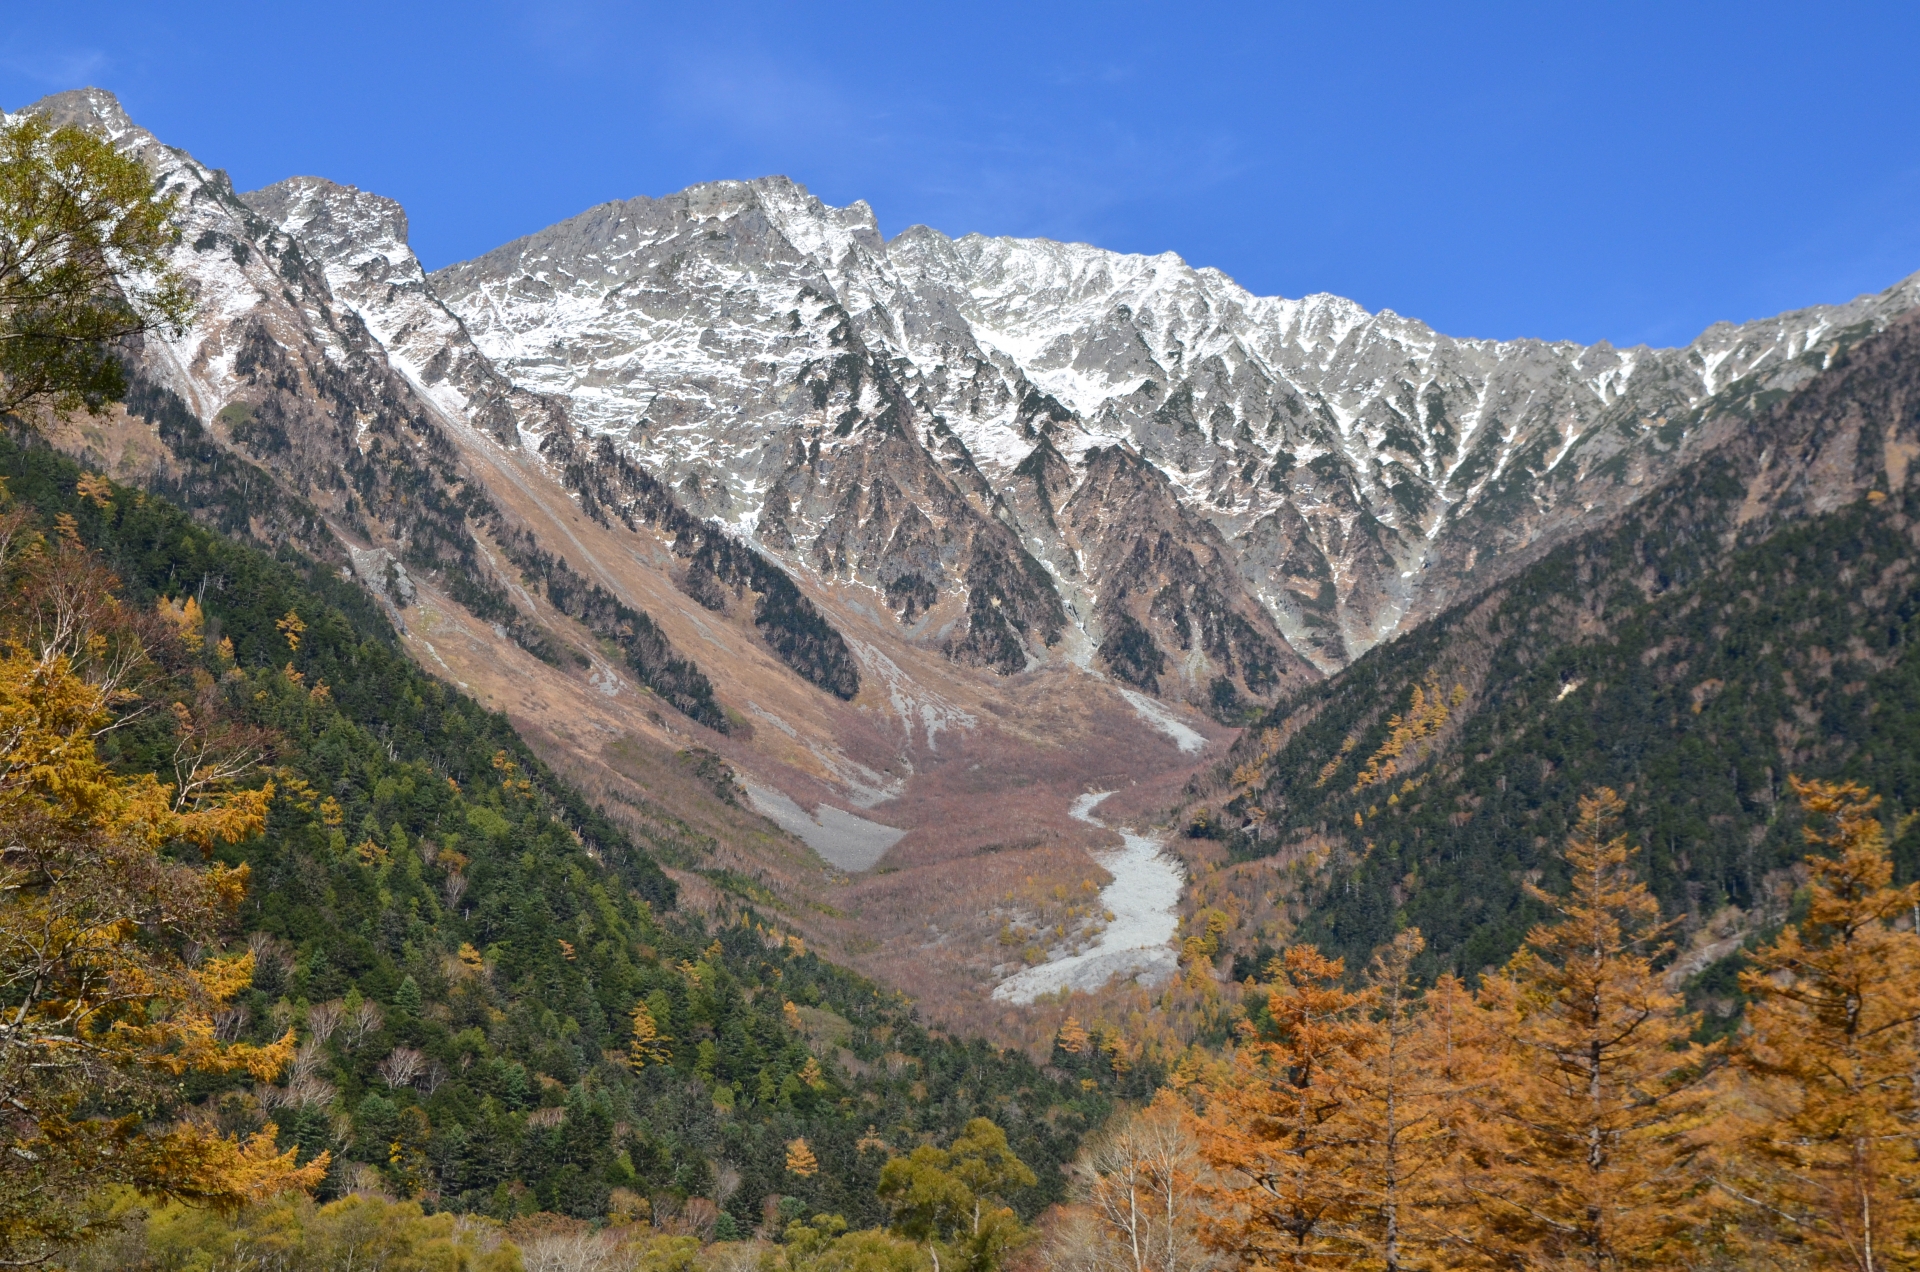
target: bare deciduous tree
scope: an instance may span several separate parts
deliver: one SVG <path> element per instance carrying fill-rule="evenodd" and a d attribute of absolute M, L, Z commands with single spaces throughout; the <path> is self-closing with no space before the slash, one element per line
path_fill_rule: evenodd
<path fill-rule="evenodd" d="M 237 1004 L 216 1012 L 213 1017 L 215 1039 L 224 1044 L 234 1043 L 242 1037 L 251 1019 L 251 1013 L 245 1006 Z"/>
<path fill-rule="evenodd" d="M 324 1046 L 341 1024 L 345 1015 L 343 1003 L 337 999 L 317 1004 L 309 1008 L 306 1022 L 311 1042 L 318 1046 Z"/>
<path fill-rule="evenodd" d="M 1198 1237 L 1202 1203 L 1194 1185 L 1204 1166 L 1176 1099 L 1165 1091 L 1146 1110 L 1123 1118 L 1089 1145 L 1076 1171 L 1082 1204 L 1057 1227 L 1053 1236 L 1051 1265 L 1074 1272 L 1202 1272 L 1217 1265 Z"/>
<path fill-rule="evenodd" d="M 588 1230 L 583 1227 L 572 1231 L 553 1230 L 522 1237 L 519 1241 L 523 1265 L 527 1272 L 612 1272 L 632 1265 L 622 1257 L 617 1241 L 610 1234 Z"/>
<path fill-rule="evenodd" d="M 380 1031 L 384 1022 L 383 1014 L 377 1004 L 369 1000 L 364 1000 L 344 1019 L 344 1042 L 349 1049 L 356 1049 L 372 1034 Z"/>
<path fill-rule="evenodd" d="M 408 1047 L 397 1047 L 376 1066 L 376 1071 L 391 1090 L 410 1084 L 422 1073 L 425 1058 L 419 1050 Z"/>

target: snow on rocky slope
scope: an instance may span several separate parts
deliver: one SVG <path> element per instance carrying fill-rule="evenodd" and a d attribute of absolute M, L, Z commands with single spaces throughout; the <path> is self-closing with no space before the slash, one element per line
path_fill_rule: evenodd
<path fill-rule="evenodd" d="M 1682 350 L 1448 338 L 1417 321 L 1323 294 L 1296 300 L 1253 296 L 1216 270 L 1192 268 L 1175 255 L 1128 256 L 1073 243 L 947 236 L 916 226 L 884 242 L 866 204 L 832 209 L 782 177 L 607 204 L 431 278 L 483 350 L 517 383 L 568 398 L 581 425 L 607 435 L 670 482 L 691 507 L 736 526 L 804 559 L 833 509 L 792 510 L 800 474 L 843 432 L 845 416 L 805 387 L 857 339 L 865 360 L 900 388 L 921 442 L 1006 522 L 1049 571 L 1088 647 L 1150 639 L 1161 655 L 1102 661 L 1128 679 L 1171 665 L 1185 694 L 1224 671 L 1260 697 L 1273 689 L 1221 633 L 1242 619 L 1250 642 L 1277 627 L 1291 646 L 1327 671 L 1634 496 L 1690 449 L 1689 412 L 1718 394 L 1780 392 L 1813 373 L 1837 331 L 1883 323 L 1920 299 L 1914 278 L 1878 295 L 1737 326 L 1719 323 Z M 1113 446 L 1148 462 L 1126 497 L 1170 502 L 1175 512 L 1139 519 L 1105 502 L 1098 525 L 1063 526 L 1057 514 Z M 1168 534 L 1231 566 L 1194 595 L 1187 561 L 1114 577 Z M 879 409 L 880 386 L 866 385 L 863 410 Z"/>
<path fill-rule="evenodd" d="M 33 108 L 113 137 L 181 198 L 177 264 L 201 301 L 189 331 L 145 342 L 134 417 L 88 460 L 170 492 L 235 532 L 302 548 L 354 573 L 390 606 L 419 657 L 520 722 L 549 754 L 644 803 L 661 764 L 695 763 L 734 818 L 737 775 L 849 870 L 886 863 L 856 887 L 875 907 L 845 934 L 896 973 L 926 924 L 958 932 L 1003 901 L 1001 879 L 1077 869 L 1069 803 L 1092 782 L 1173 791 L 1222 734 L 1193 708 L 1226 720 L 1350 659 L 1619 510 L 1920 297 L 1915 278 L 1875 296 L 1708 331 L 1683 350 L 1464 340 L 1333 297 L 1261 298 L 1173 256 L 1125 256 L 1082 245 L 907 231 L 885 241 L 865 204 L 833 209 L 784 178 L 718 183 L 603 207 L 429 276 L 408 247 L 405 211 L 380 196 L 308 177 L 237 195 L 223 175 L 137 129 L 109 94 L 83 89 Z M 813 867 L 715 839 L 703 859 L 809 897 Z M 134 471 L 157 448 L 162 472 Z"/>
<path fill-rule="evenodd" d="M 426 532 L 357 488 L 400 480 L 372 454 L 382 431 L 395 449 L 443 453 L 434 430 L 473 430 L 565 477 L 573 498 L 625 500 L 623 516 L 708 518 L 783 562 L 803 592 L 848 586 L 907 639 L 966 665 L 1008 674 L 1065 660 L 1224 715 L 1346 661 L 1625 505 L 1715 434 L 1704 421 L 1785 391 L 1819 368 L 1837 336 L 1879 326 L 1920 299 L 1914 278 L 1877 295 L 1737 326 L 1721 323 L 1681 350 L 1452 339 L 1414 320 L 1322 295 L 1296 300 L 1252 296 L 1218 271 L 1076 244 L 944 235 L 919 226 L 884 241 L 866 204 L 833 209 L 785 178 L 712 183 L 662 198 L 611 203 L 428 277 L 407 245 L 405 211 L 386 198 L 304 177 L 239 197 L 220 175 L 136 128 L 109 95 L 90 90 L 49 100 L 49 109 L 115 136 L 183 195 L 181 264 L 203 295 L 195 331 L 153 348 L 157 376 L 222 436 L 303 457 L 293 485 L 341 527 L 409 548 Z M 470 575 L 486 575 L 443 507 L 438 533 Z M 305 393 L 262 394 L 265 370 Z M 828 670 L 815 681 L 850 685 L 850 670 Z M 481 581 L 498 598 L 512 580 Z"/>

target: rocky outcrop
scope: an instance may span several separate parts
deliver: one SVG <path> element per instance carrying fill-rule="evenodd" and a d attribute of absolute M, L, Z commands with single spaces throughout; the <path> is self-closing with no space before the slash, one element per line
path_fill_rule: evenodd
<path fill-rule="evenodd" d="M 1158 470 L 1123 445 L 1088 450 L 1084 477 L 1061 511 L 1060 524 L 1090 577 L 1100 580 L 1098 658 L 1113 674 L 1150 692 L 1202 698 L 1220 715 L 1232 717 L 1244 703 L 1270 701 L 1282 690 L 1318 678 L 1314 668 L 1293 651 L 1266 612 L 1249 599 L 1234 568 L 1232 553 L 1217 530 L 1182 505 Z M 1165 683 L 1171 673 L 1180 685 Z"/>

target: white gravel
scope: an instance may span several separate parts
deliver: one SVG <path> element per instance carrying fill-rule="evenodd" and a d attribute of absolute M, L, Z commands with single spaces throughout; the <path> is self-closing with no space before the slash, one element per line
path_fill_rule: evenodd
<path fill-rule="evenodd" d="M 746 781 L 745 787 L 755 809 L 808 844 L 822 858 L 845 872 L 856 873 L 873 867 L 907 831 L 868 820 L 828 804 L 820 803 L 811 815 L 784 793 Z"/>
<path fill-rule="evenodd" d="M 1100 904 L 1114 916 L 1093 946 L 1081 952 L 1028 968 L 998 984 L 992 998 L 1023 1005 L 1062 988 L 1095 991 L 1116 977 L 1127 977 L 1147 986 L 1162 984 L 1177 971 L 1177 955 L 1170 945 L 1177 929 L 1177 903 L 1185 880 L 1182 866 L 1163 850 L 1162 842 L 1122 830 L 1123 847 L 1096 857 L 1114 879 L 1100 894 Z M 1078 797 L 1070 810 L 1071 816 L 1093 825 L 1105 826 L 1091 814 L 1094 807 L 1113 792 L 1093 792 Z"/>

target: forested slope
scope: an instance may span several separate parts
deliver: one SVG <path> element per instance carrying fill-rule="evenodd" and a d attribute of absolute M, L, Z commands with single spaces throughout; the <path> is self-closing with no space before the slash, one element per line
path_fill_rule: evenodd
<path fill-rule="evenodd" d="M 507 1215 L 543 1209 L 586 1217 L 645 1200 L 660 1219 L 701 1197 L 720 1204 L 742 1232 L 762 1225 L 767 1198 L 786 1195 L 863 1224 L 881 1217 L 873 1188 L 889 1152 L 948 1138 L 976 1115 L 997 1120 L 1040 1181 L 1011 1200 L 1029 1216 L 1062 1193 L 1061 1164 L 1109 1105 L 1098 1085 L 1048 1077 L 1023 1058 L 927 1033 L 902 1000 L 825 962 L 743 910 L 707 926 L 674 910 L 674 888 L 646 851 L 550 774 L 507 723 L 412 665 L 368 594 L 289 548 L 275 558 L 216 534 L 158 497 L 93 481 L 78 495 L 79 469 L 49 450 L 0 442 L 0 466 L 11 496 L 55 532 L 63 520 L 120 575 L 126 605 L 169 608 L 182 637 L 156 654 L 166 678 L 145 691 L 154 703 L 179 698 L 264 751 L 276 792 L 267 833 L 226 852 L 253 871 L 242 923 L 258 960 L 254 983 L 220 1028 L 235 1039 L 300 1031 L 301 1056 L 275 1087 L 212 1078 L 182 1091 L 233 1130 L 276 1121 L 284 1142 L 335 1153 L 325 1192 L 338 1192 L 371 1170 L 383 1186 L 448 1207 Z M 164 709 L 111 736 L 117 764 L 169 773 L 178 729 Z M 635 1009 L 643 1005 L 654 1036 L 635 1066 Z M 808 1143 L 818 1172 L 787 1170 L 790 1144 Z"/>
<path fill-rule="evenodd" d="M 1510 580 L 1293 697 L 1247 733 L 1225 765 L 1194 788 L 1191 834 L 1218 840 L 1238 863 L 1283 863 L 1284 880 L 1243 866 L 1237 886 L 1250 916 L 1277 895 L 1288 912 L 1235 933 L 1243 971 L 1257 966 L 1277 933 L 1319 943 L 1360 967 L 1371 950 L 1409 924 L 1428 937 L 1427 970 L 1448 966 L 1470 973 L 1506 957 L 1543 912 L 1522 891 L 1529 878 L 1559 884 L 1559 855 L 1580 795 L 1604 784 L 1623 791 L 1649 879 L 1666 912 L 1694 924 L 1729 902 L 1747 912 L 1784 909 L 1794 885 L 1782 872 L 1804 853 L 1786 776 L 1855 778 L 1894 804 L 1899 869 L 1910 878 L 1920 865 L 1920 835 L 1903 811 L 1920 804 L 1920 590 L 1920 497 L 1906 482 L 1920 427 L 1920 337 L 1910 321 L 1850 348 L 1829 350 L 1826 369 L 1788 399 L 1749 397 L 1720 419 L 1688 422 L 1722 430 L 1727 440 L 1608 528 L 1564 546 Z"/>

